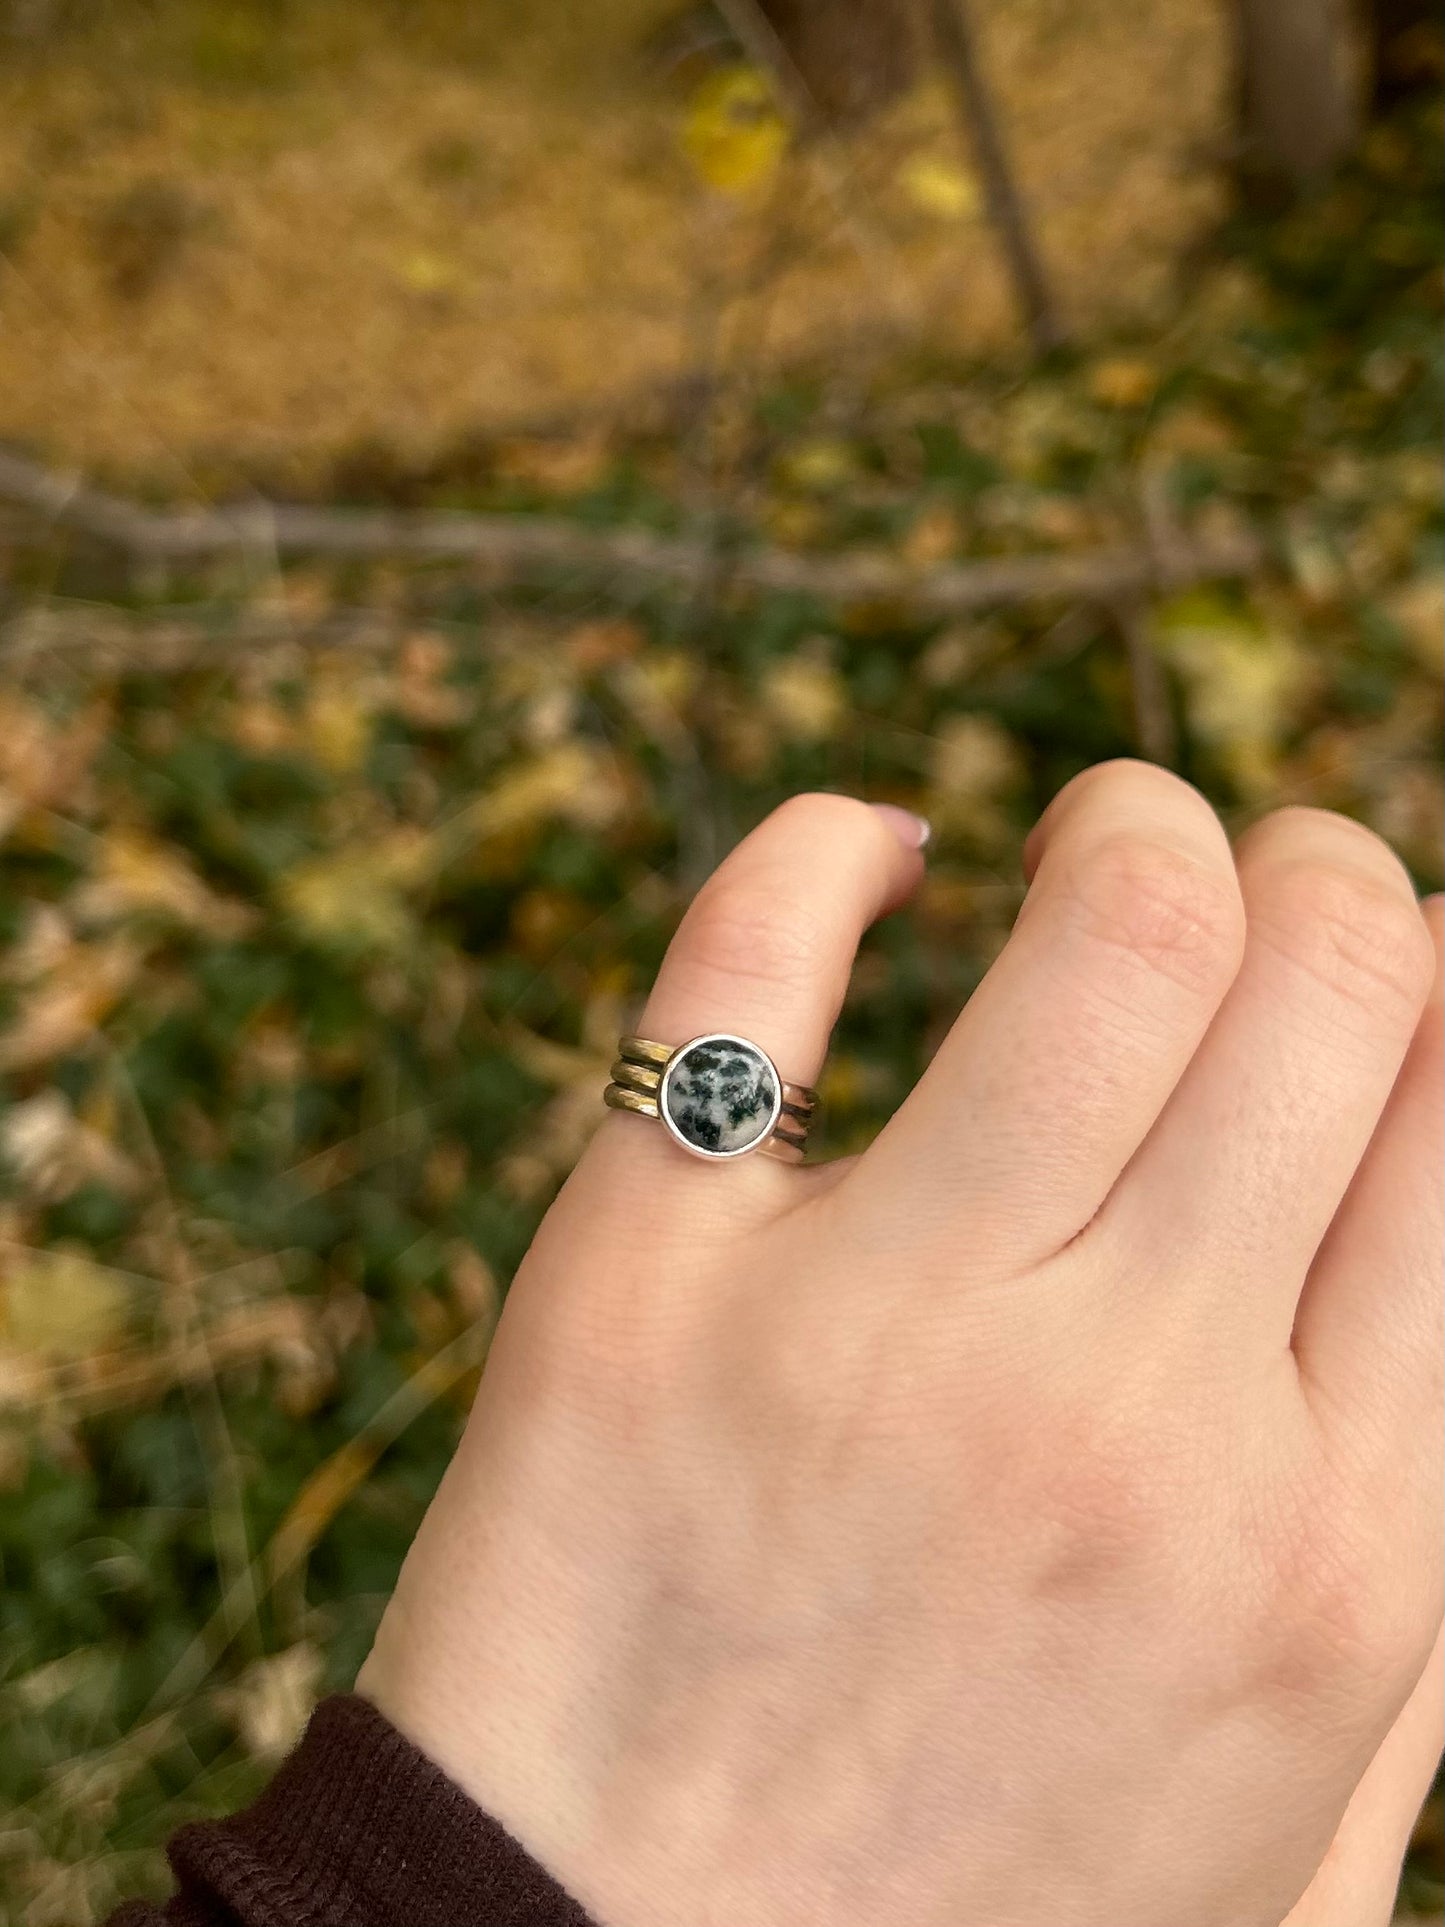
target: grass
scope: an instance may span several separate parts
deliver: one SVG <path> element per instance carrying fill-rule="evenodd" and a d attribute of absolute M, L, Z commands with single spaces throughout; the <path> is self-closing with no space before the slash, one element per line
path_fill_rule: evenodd
<path fill-rule="evenodd" d="M 691 159 L 708 63 L 679 56 L 670 0 L 593 0 L 561 21 L 502 0 L 400 7 L 376 0 L 95 0 L 10 59 L 0 75 L 0 430 L 68 460 L 109 465 L 180 493 L 263 468 L 312 482 L 349 447 L 375 440 L 419 458 L 478 423 L 504 429 L 589 409 L 613 419 L 713 357 L 749 380 L 813 349 L 862 379 L 919 338 L 974 352 L 1009 340 L 1012 311 L 943 89 L 927 88 L 836 154 L 797 149 L 725 193 Z M 1224 68 L 1221 22 L 1196 0 L 1143 0 L 1124 14 L 1108 0 L 1013 0 L 988 41 L 1024 174 L 1071 311 L 1085 327 L 1160 308 L 1179 253 L 1219 204 L 1212 174 L 1197 158 L 1219 134 Z M 724 120 L 708 148 L 723 176 L 738 143 Z"/>

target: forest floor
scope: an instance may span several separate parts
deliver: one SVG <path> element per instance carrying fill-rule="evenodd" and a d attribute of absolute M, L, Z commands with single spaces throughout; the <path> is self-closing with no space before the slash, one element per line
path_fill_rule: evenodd
<path fill-rule="evenodd" d="M 0 435 L 85 466 L 109 465 L 181 494 L 255 470 L 314 479 L 329 461 L 367 441 L 425 456 L 456 434 L 631 412 L 702 366 L 757 380 L 812 349 L 854 385 L 920 345 L 977 351 L 1011 340 L 1012 310 L 965 147 L 944 89 L 929 84 L 847 141 L 791 143 L 765 99 L 731 85 L 728 46 L 707 42 L 706 12 L 662 0 L 598 0 L 560 15 L 504 0 L 395 6 L 379 0 L 163 0 L 142 8 L 110 0 L 34 43 L 0 71 Z M 1070 317 L 1084 329 L 1160 316 L 1175 295 L 1182 256 L 1220 206 L 1211 160 L 1224 133 L 1220 10 L 1199 0 L 1017 0 L 989 17 L 986 50 L 1024 185 Z"/>

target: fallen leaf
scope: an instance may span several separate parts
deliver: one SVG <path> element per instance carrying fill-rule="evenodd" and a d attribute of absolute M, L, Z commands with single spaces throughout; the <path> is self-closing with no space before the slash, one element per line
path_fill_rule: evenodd
<path fill-rule="evenodd" d="M 76 892 L 71 906 L 82 921 L 103 921 L 131 914 L 151 914 L 196 928 L 216 937 L 236 937 L 254 923 L 254 912 L 247 906 L 214 893 L 180 853 L 132 829 L 110 829 L 100 837 L 96 875 Z"/>
<path fill-rule="evenodd" d="M 952 801 L 970 801 L 994 796 L 1017 782 L 1021 769 L 1018 748 L 1009 733 L 989 717 L 964 712 L 943 719 L 936 731 L 930 770 L 932 785 L 943 797 Z"/>
<path fill-rule="evenodd" d="M 0 1328 L 7 1344 L 22 1351 L 62 1357 L 78 1357 L 108 1346 L 123 1334 L 132 1312 L 135 1292 L 123 1275 L 98 1265 L 81 1253 L 63 1250 L 43 1251 L 11 1250 L 0 1256 Z"/>
<path fill-rule="evenodd" d="M 282 908 L 304 933 L 322 943 L 348 949 L 399 951 L 413 939 L 415 923 L 406 892 L 430 875 L 434 862 L 431 837 L 419 829 L 404 826 L 374 840 L 297 864 L 278 880 L 277 895 Z"/>
<path fill-rule="evenodd" d="M 757 68 L 740 63 L 719 69 L 702 81 L 691 99 L 683 127 L 682 144 L 691 163 L 708 186 L 723 194 L 740 195 L 759 189 L 772 178 L 786 151 L 790 137 L 788 125 L 778 110 L 770 80 Z"/>
<path fill-rule="evenodd" d="M 102 943 L 70 945 L 55 968 L 40 980 L 22 1002 L 13 1024 L 0 1037 L 0 1071 L 27 1069 L 65 1053 L 86 1041 L 132 983 L 143 961 L 143 952 L 128 940 L 117 938 Z"/>
<path fill-rule="evenodd" d="M 761 695 L 766 710 L 777 721 L 784 734 L 803 741 L 821 741 L 835 734 L 848 712 L 847 688 L 835 668 L 825 661 L 800 653 L 770 664 L 762 679 Z"/>
<path fill-rule="evenodd" d="M 901 546 L 902 559 L 913 567 L 924 569 L 936 566 L 956 556 L 960 545 L 960 529 L 956 512 L 947 503 L 933 503 L 918 516 L 908 531 Z"/>
<path fill-rule="evenodd" d="M 362 687 L 321 676 L 310 689 L 302 721 L 303 740 L 321 766 L 336 775 L 351 775 L 363 767 L 372 742 L 374 698 Z"/>
<path fill-rule="evenodd" d="M 899 168 L 897 178 L 901 189 L 914 206 L 943 219 L 960 221 L 979 215 L 983 204 L 981 188 L 975 176 L 952 159 L 924 153 L 911 157 Z"/>
<path fill-rule="evenodd" d="M 302 1642 L 253 1662 L 234 1683 L 219 1690 L 216 1703 L 233 1723 L 249 1757 L 269 1765 L 278 1763 L 293 1749 L 314 1707 L 324 1672 L 323 1654 L 309 1642 Z"/>
<path fill-rule="evenodd" d="M 1386 601 L 1386 612 L 1399 627 L 1421 667 L 1437 678 L 1445 672 L 1445 572 L 1433 572 L 1408 583 Z"/>
<path fill-rule="evenodd" d="M 1152 397 L 1158 385 L 1159 375 L 1153 364 L 1141 358 L 1118 356 L 1095 363 L 1088 377 L 1089 392 L 1095 400 L 1110 408 L 1131 409 L 1144 406 Z"/>
<path fill-rule="evenodd" d="M 40 706 L 15 691 L 0 691 L 0 840 L 29 808 L 62 806 L 83 777 L 104 737 L 109 718 L 105 706 L 96 702 L 73 719 L 56 723 Z"/>
<path fill-rule="evenodd" d="M 1155 612 L 1154 635 L 1160 655 L 1175 669 L 1184 686 L 1187 721 L 1196 738 L 1214 750 L 1244 796 L 1266 794 L 1275 779 L 1282 740 L 1311 684 L 1307 664 L 1296 642 L 1280 628 L 1210 592 L 1197 591 L 1178 596 Z"/>
<path fill-rule="evenodd" d="M 1005 844 L 1010 835 L 1007 815 L 1000 800 L 1020 782 L 1023 766 L 1016 743 L 1009 733 L 989 717 L 965 712 L 942 718 L 936 730 L 929 767 L 930 787 L 923 811 L 938 829 L 953 829 L 987 846 Z"/>
<path fill-rule="evenodd" d="M 847 441 L 834 437 L 817 437 L 800 443 L 785 452 L 775 465 L 776 477 L 783 486 L 818 494 L 832 493 L 856 477 L 859 466 L 857 451 Z"/>
<path fill-rule="evenodd" d="M 141 1181 L 141 1170 L 103 1135 L 76 1116 L 64 1094 L 49 1088 L 0 1114 L 0 1153 L 28 1195 L 48 1203 L 70 1196 L 82 1183 L 95 1182 L 123 1192 L 135 1189 Z"/>

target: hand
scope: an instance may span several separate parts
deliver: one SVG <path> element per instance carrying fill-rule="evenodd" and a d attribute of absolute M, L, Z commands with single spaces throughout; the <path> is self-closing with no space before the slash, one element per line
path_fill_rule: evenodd
<path fill-rule="evenodd" d="M 1322 812 L 1284 811 L 1230 845 L 1201 797 L 1157 769 L 1117 764 L 1088 772 L 1056 798 L 1026 848 L 1031 887 L 1012 937 L 899 1115 L 861 1159 L 794 1171 L 758 1157 L 714 1167 L 687 1158 L 655 1123 L 610 1116 L 550 1213 L 514 1285 L 470 1426 L 407 1562 L 359 1685 L 608 1927 L 1277 1927 L 1319 1868 L 1356 1786 L 1421 1676 L 1440 1624 L 1440 906 L 1423 918 L 1401 866 L 1368 831 Z M 908 897 L 922 866 L 908 819 L 837 797 L 800 797 L 769 818 L 722 866 L 681 924 L 641 1026 L 670 1043 L 719 1028 L 754 1037 L 800 1083 L 816 1078 L 862 928 Z"/>

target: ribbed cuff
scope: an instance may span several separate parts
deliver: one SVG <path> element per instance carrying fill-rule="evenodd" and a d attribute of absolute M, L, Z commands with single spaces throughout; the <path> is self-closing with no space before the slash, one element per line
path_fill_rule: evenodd
<path fill-rule="evenodd" d="M 211 1920 L 206 1902 L 222 1902 L 213 1917 L 249 1927 L 592 1927 L 586 1915 L 510 1836 L 363 1699 L 346 1695 L 321 1702 L 298 1746 L 254 1805 L 231 1819 L 188 1825 L 176 1834 L 168 1851 L 181 1888 L 166 1920 Z"/>

